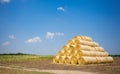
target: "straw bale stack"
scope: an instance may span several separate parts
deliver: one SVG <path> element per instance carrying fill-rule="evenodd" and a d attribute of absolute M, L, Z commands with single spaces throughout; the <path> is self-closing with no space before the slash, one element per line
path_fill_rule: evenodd
<path fill-rule="evenodd" d="M 75 64 L 73 65 L 79 64 L 79 65 L 94 64 L 108 63 L 112 63 L 113 62 L 113 58 L 109 56 L 109 53 L 105 51 L 105 49 L 98 44 L 99 43 L 93 41 L 93 39 L 87 36 L 75 36 L 73 39 L 68 41 L 68 44 L 67 44 L 63 46 L 61 51 L 59 51 L 57 56 L 53 58 L 53 63 L 58 64 Z"/>

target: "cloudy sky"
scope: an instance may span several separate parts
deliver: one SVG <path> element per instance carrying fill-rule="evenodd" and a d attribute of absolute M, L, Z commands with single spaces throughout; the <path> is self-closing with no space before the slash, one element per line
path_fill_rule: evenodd
<path fill-rule="evenodd" d="M 74 36 L 79 35 L 86 35 L 92 37 L 94 41 L 98 42 L 101 46 L 105 48 L 105 50 L 111 54 L 120 54 L 120 5 L 120 1 L 118 0 L 0 0 L 0 53 L 15 53 L 19 52 L 35 54 L 57 54 L 57 52 L 61 49 L 63 45 L 67 44 L 67 41 L 73 38 Z"/>

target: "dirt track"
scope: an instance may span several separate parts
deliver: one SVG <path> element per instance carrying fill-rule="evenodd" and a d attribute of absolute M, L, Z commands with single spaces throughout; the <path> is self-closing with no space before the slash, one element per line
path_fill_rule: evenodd
<path fill-rule="evenodd" d="M 29 71 L 42 72 L 46 72 L 56 74 L 95 74 L 97 73 L 87 72 L 78 71 L 70 70 L 42 70 L 34 68 L 27 68 L 23 67 L 21 68 L 17 66 L 8 66 L 10 67 L 6 66 L 0 66 L 0 69 L 3 68 L 10 70 L 10 69 L 13 70 L 18 70 L 25 71 Z"/>
<path fill-rule="evenodd" d="M 6 63 L 8 62 L 0 63 L 1 66 L 16 66 L 28 68 L 35 68 L 41 70 L 73 70 L 78 71 L 89 72 L 93 73 L 106 74 L 120 74 L 120 57 L 116 57 L 115 59 L 114 57 L 114 62 L 109 64 L 105 64 L 95 65 L 82 65 L 84 66 L 76 65 L 70 65 L 56 64 L 52 64 L 52 60 L 48 59 L 50 60 L 43 60 L 33 61 L 19 62 L 14 62 Z"/>

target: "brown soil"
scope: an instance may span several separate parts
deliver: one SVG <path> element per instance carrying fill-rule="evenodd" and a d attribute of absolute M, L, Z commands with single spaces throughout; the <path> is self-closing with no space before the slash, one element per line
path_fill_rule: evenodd
<path fill-rule="evenodd" d="M 83 66 L 79 65 L 72 65 L 58 64 L 54 64 L 52 63 L 52 59 L 41 60 L 31 61 L 17 62 L 0 62 L 1 67 L 2 65 L 7 66 L 17 66 L 23 68 L 21 67 L 30 68 L 36 68 L 42 70 L 74 70 L 81 71 L 90 72 L 102 74 L 120 74 L 120 57 L 116 57 L 115 56 L 114 61 L 113 63 L 105 64 L 100 64 L 86 65 L 81 65 Z"/>

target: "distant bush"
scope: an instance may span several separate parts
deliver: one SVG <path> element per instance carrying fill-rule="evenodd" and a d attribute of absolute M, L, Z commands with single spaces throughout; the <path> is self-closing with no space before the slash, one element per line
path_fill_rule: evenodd
<path fill-rule="evenodd" d="M 20 53 L 21 52 L 17 53 L 6 53 L 0 54 L 1 55 L 34 55 L 32 54 Z"/>
<path fill-rule="evenodd" d="M 111 55 L 109 56 L 116 57 L 120 57 L 120 55 Z"/>

